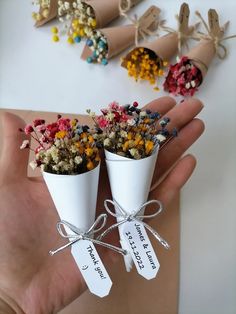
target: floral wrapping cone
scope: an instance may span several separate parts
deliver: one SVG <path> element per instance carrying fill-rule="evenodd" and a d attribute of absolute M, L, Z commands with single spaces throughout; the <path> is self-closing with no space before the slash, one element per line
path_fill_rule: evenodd
<path fill-rule="evenodd" d="M 135 43 L 135 37 L 136 31 L 134 25 L 128 25 L 124 26 L 120 26 L 109 28 L 105 28 L 98 31 L 104 36 L 107 46 L 107 51 L 104 56 L 107 60 L 117 55 L 124 50 Z M 88 58 L 92 56 L 93 52 L 90 47 L 86 44 L 82 53 L 81 57 L 83 60 L 87 60 Z"/>
<path fill-rule="evenodd" d="M 131 214 L 140 207 L 147 201 L 151 185 L 153 175 L 158 154 L 159 147 L 156 148 L 151 156 L 138 160 L 134 160 L 127 158 L 105 151 L 106 163 L 112 195 L 113 200 L 119 204 L 127 213 Z M 125 267 L 128 272 L 132 269 L 133 262 L 130 254 L 124 256 Z M 128 251 L 128 247 L 124 239 L 123 234 L 124 225 L 119 226 L 120 241 L 122 248 Z M 118 218 L 118 223 L 123 218 Z"/>
<path fill-rule="evenodd" d="M 84 232 L 88 230 L 94 222 L 95 220 L 97 198 L 98 184 L 100 164 L 94 169 L 83 174 L 73 175 L 60 175 L 43 172 L 43 177 L 45 181 L 58 213 L 61 220 L 64 220 L 74 225 Z"/>
<path fill-rule="evenodd" d="M 119 7 L 120 3 L 125 2 L 127 1 L 125 0 L 108 0 L 110 1 L 104 0 L 86 0 L 88 1 L 83 1 L 85 2 L 89 5 L 90 5 L 94 12 L 97 24 L 96 28 L 102 28 L 107 25 L 111 22 L 118 17 L 119 17 L 120 13 Z M 136 5 L 143 0 L 131 0 L 131 6 L 130 8 Z M 124 4 L 125 7 L 125 3 Z"/>
<path fill-rule="evenodd" d="M 170 120 L 166 117 L 160 120 L 160 113 L 139 109 L 137 102 L 123 106 L 119 105 L 117 102 L 113 102 L 106 108 L 102 109 L 102 115 L 97 117 L 90 111 L 88 111 L 93 118 L 97 131 L 97 141 L 101 143 L 105 149 L 105 157 L 113 200 L 128 214 L 132 214 L 141 207 L 147 201 L 160 145 L 165 141 L 170 134 L 166 127 Z M 120 242 L 123 249 L 128 250 L 126 242 L 123 235 L 124 225 L 119 225 Z M 127 271 L 130 271 L 132 267 L 132 256 L 129 254 L 124 258 Z M 125 217 L 118 217 L 117 221 L 124 220 Z M 120 212 L 115 207 L 117 214 Z"/>
<path fill-rule="evenodd" d="M 21 148 L 34 150 L 36 159 L 29 164 L 34 168 L 41 167 L 42 174 L 61 220 L 64 220 L 77 227 L 82 231 L 87 231 L 94 222 L 95 218 L 100 164 L 99 150 L 96 145 L 93 135 L 90 131 L 88 126 L 80 126 L 77 119 L 72 120 L 63 118 L 59 115 L 57 120 L 47 125 L 44 120 L 40 119 L 33 121 L 32 125 L 27 125 L 23 131 L 27 134 L 31 136 L 38 146 L 35 148 L 30 147 L 29 141 L 24 141 Z"/>
<path fill-rule="evenodd" d="M 223 27 L 220 28 L 218 14 L 213 8 L 208 11 L 208 17 L 209 27 L 202 17 L 200 13 L 196 12 L 197 16 L 200 18 L 208 33 L 209 34 L 198 33 L 198 39 L 200 39 L 199 43 L 196 45 L 175 64 L 170 66 L 166 79 L 163 85 L 164 90 L 174 95 L 193 96 L 202 83 L 213 60 L 216 55 L 223 60 L 227 54 L 227 49 L 222 43 L 223 40 L 235 37 L 236 36 L 230 36 L 226 38 L 222 38 L 228 25 L 228 21 Z"/>

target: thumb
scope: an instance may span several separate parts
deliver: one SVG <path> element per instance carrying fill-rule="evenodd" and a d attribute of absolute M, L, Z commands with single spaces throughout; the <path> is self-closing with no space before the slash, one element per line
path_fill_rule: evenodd
<path fill-rule="evenodd" d="M 19 117 L 10 113 L 6 112 L 1 114 L 1 123 L 2 129 L 1 133 L 3 142 L 1 153 L 0 163 L 1 173 L 4 176 L 11 177 L 27 176 L 27 168 L 29 156 L 29 150 L 20 150 L 20 147 L 23 141 L 24 140 L 29 139 L 23 132 L 19 132 L 19 128 L 25 128 L 25 121 Z"/>

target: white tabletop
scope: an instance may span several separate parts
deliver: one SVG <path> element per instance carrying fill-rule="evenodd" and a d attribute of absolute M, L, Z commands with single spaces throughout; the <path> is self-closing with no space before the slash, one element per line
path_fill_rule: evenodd
<path fill-rule="evenodd" d="M 206 124 L 206 131 L 200 141 L 190 149 L 198 157 L 198 166 L 193 176 L 183 191 L 181 211 L 181 274 L 179 314 L 232 314 L 236 312 L 236 252 L 235 248 L 236 238 L 236 196 L 236 150 L 235 146 L 236 124 L 236 91 L 235 87 L 236 75 L 236 40 L 234 39 L 225 43 L 229 51 L 229 57 L 223 61 L 215 60 L 197 96 L 205 103 L 205 108 L 201 116 Z M 155 91 L 147 84 L 137 84 L 129 79 L 124 69 L 120 67 L 119 57 L 106 67 L 90 65 L 80 60 L 80 55 L 83 45 L 69 47 L 62 39 L 57 45 L 51 42 L 50 25 L 35 30 L 31 17 L 31 1 L 0 0 L 0 107 L 9 108 L 78 113 L 85 113 L 87 107 L 97 111 L 114 99 L 124 104 L 137 99 L 142 105 L 165 93 Z M 232 0 L 223 1 L 219 0 L 188 0 L 192 14 L 197 8 L 206 18 L 208 9 L 211 7 L 219 10 L 221 22 L 231 20 L 229 34 L 236 34 L 236 2 Z M 162 1 L 146 0 L 133 11 L 139 14 L 150 4 L 157 4 L 163 11 L 163 17 L 169 21 L 170 26 L 175 27 L 175 20 L 173 16 L 177 13 L 181 0 L 168 0 Z M 197 21 L 193 13 L 190 21 Z"/>

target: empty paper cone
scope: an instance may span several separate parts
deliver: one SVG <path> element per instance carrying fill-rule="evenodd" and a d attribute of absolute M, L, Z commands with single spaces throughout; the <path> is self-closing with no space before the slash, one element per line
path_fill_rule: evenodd
<path fill-rule="evenodd" d="M 116 18 L 120 16 L 119 7 L 120 0 L 87 0 L 86 3 L 91 6 L 95 14 L 96 21 L 97 23 L 97 27 L 95 28 L 101 28 L 107 25 Z M 132 7 L 143 0 L 131 0 L 131 1 Z"/>
<path fill-rule="evenodd" d="M 211 40 L 205 40 L 203 39 L 185 55 L 192 60 L 195 66 L 200 69 L 201 73 L 204 78 L 212 61 L 214 57 L 216 52 L 214 42 Z"/>
<path fill-rule="evenodd" d="M 111 153 L 105 150 L 106 162 L 110 184 L 112 195 L 113 200 L 117 202 L 127 213 L 131 214 L 143 205 L 148 199 L 149 194 L 154 171 L 158 153 L 159 146 L 151 156 L 139 160 L 135 160 L 119 156 L 119 155 Z M 132 267 L 132 259 L 130 254 L 124 257 L 126 268 L 129 272 Z M 122 238 L 122 231 L 123 225 L 119 226 L 120 240 L 122 248 L 127 250 L 126 242 Z"/>
<path fill-rule="evenodd" d="M 59 215 L 61 220 L 64 220 L 74 225 L 82 231 L 87 231 L 95 221 L 96 206 L 97 198 L 98 183 L 100 164 L 94 169 L 86 173 L 75 175 L 60 175 L 43 172 L 43 176 L 46 183 L 49 191 Z"/>
<path fill-rule="evenodd" d="M 134 25 L 128 25 L 124 26 L 121 26 L 109 28 L 105 28 L 99 31 L 106 37 L 108 46 L 108 59 L 109 59 L 118 54 L 130 46 L 135 44 L 135 35 L 136 31 Z M 85 60 L 92 55 L 92 50 L 86 45 L 83 50 L 81 57 L 81 58 Z"/>

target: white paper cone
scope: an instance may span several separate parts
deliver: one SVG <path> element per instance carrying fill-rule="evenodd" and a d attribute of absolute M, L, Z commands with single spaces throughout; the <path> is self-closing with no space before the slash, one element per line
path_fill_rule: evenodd
<path fill-rule="evenodd" d="M 156 162 L 159 149 L 159 145 L 152 155 L 148 157 L 139 160 L 135 160 L 123 157 L 116 154 L 111 153 L 105 150 L 106 162 L 110 184 L 113 200 L 117 202 L 124 210 L 130 214 L 134 212 L 139 208 L 147 201 L 150 190 L 152 180 Z M 125 265 L 127 271 L 130 271 L 132 267 L 132 259 L 130 254 L 124 256 Z M 123 228 L 122 224 L 119 228 L 120 237 L 120 241 L 122 248 L 128 250 L 126 242 L 123 238 L 122 234 Z"/>
<path fill-rule="evenodd" d="M 64 220 L 74 225 L 82 231 L 87 231 L 95 221 L 96 205 L 97 201 L 98 181 L 99 177 L 100 163 L 97 167 L 90 171 L 82 174 L 74 175 L 60 175 L 43 172 L 43 176 L 61 220 Z"/>

